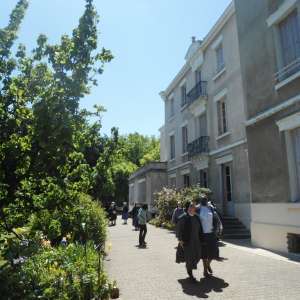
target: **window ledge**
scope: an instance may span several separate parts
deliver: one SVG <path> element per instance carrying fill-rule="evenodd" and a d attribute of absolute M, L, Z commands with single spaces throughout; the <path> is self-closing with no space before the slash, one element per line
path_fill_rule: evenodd
<path fill-rule="evenodd" d="M 182 156 L 187 156 L 188 154 L 188 152 L 184 152 L 186 153 L 182 153 L 181 156 L 184 157 Z"/>
<path fill-rule="evenodd" d="M 213 77 L 213 81 L 215 81 L 219 79 L 226 71 L 225 65 L 221 70 L 217 72 L 217 74 Z"/>
<path fill-rule="evenodd" d="M 187 108 L 188 104 L 186 103 L 185 105 L 181 106 L 181 111 L 185 110 Z"/>
<path fill-rule="evenodd" d="M 296 79 L 300 77 L 300 71 L 299 71 L 295 73 L 289 77 L 280 82 L 275 85 L 275 90 L 279 90 L 281 88 L 285 86 Z"/>
<path fill-rule="evenodd" d="M 170 119 L 169 117 L 167 121 L 170 122 L 174 120 L 175 119 L 175 115 L 171 116 Z"/>
<path fill-rule="evenodd" d="M 223 134 L 216 137 L 216 139 L 217 141 L 222 139 L 230 135 L 232 133 L 229 132 L 227 132 Z"/>
<path fill-rule="evenodd" d="M 298 0 L 285 0 L 282 5 L 280 5 L 278 9 L 272 14 L 268 17 L 267 22 L 268 27 L 270 27 L 277 24 L 283 19 L 296 7 L 297 1 Z"/>
<path fill-rule="evenodd" d="M 176 161 L 176 159 L 174 158 L 170 160 L 169 159 L 169 163 L 172 163 Z"/>

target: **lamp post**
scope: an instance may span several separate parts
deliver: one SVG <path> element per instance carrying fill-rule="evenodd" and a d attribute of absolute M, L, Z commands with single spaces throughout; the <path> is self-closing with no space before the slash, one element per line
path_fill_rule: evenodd
<path fill-rule="evenodd" d="M 87 228 L 86 223 L 83 223 L 81 224 L 84 232 L 84 246 L 85 248 L 84 247 L 85 255 L 85 268 L 86 270 L 87 262 Z"/>

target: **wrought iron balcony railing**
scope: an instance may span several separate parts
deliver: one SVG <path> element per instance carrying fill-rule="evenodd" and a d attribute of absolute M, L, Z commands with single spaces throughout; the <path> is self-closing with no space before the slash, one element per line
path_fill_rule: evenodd
<path fill-rule="evenodd" d="M 208 153 L 209 151 L 209 137 L 207 136 L 201 136 L 201 137 L 188 144 L 188 152 L 190 157 L 192 157 L 196 155 Z"/>
<path fill-rule="evenodd" d="M 187 95 L 187 104 L 189 105 L 195 101 L 200 97 L 207 97 L 207 81 L 199 81 L 195 86 Z"/>
<path fill-rule="evenodd" d="M 288 65 L 284 67 L 276 73 L 275 74 L 275 79 L 276 83 L 279 83 L 284 80 L 296 73 L 300 71 L 300 57 L 298 58 Z"/>

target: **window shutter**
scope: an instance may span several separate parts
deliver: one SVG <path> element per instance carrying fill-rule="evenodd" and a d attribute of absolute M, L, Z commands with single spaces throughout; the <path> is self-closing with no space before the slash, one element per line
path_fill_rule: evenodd
<path fill-rule="evenodd" d="M 300 29 L 299 25 L 298 16 L 296 11 L 295 11 L 289 15 L 286 19 L 279 24 L 280 37 L 281 41 L 282 54 L 284 66 L 286 66 L 290 64 L 300 57 L 300 32 L 299 34 Z"/>
<path fill-rule="evenodd" d="M 217 107 L 218 123 L 218 132 L 220 136 L 223 132 L 222 131 L 222 121 L 221 106 L 221 102 L 219 102 L 217 103 Z"/>
<path fill-rule="evenodd" d="M 227 119 L 226 104 L 223 100 L 221 103 L 222 109 L 222 133 L 226 133 L 227 131 Z"/>

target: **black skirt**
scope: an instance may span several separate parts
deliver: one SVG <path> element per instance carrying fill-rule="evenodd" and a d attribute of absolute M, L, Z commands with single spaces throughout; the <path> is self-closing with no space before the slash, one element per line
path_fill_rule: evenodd
<path fill-rule="evenodd" d="M 202 259 L 218 259 L 219 257 L 219 250 L 217 238 L 215 234 L 216 233 L 207 233 L 203 234 L 203 235 L 202 254 L 202 256 L 201 254 Z"/>

